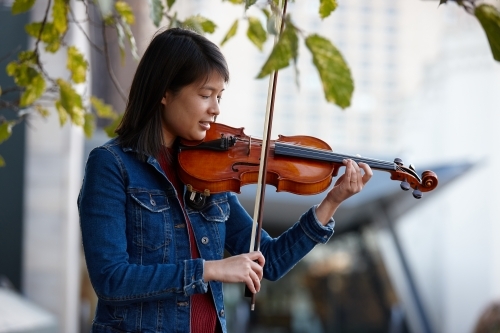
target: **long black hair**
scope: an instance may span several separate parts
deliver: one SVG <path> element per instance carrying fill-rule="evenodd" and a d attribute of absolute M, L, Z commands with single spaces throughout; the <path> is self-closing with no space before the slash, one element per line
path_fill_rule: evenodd
<path fill-rule="evenodd" d="M 163 144 L 162 125 L 162 115 L 163 109 L 162 98 L 169 92 L 174 94 L 180 91 L 183 87 L 200 80 L 207 79 L 213 71 L 217 72 L 225 82 L 229 82 L 229 71 L 224 57 L 216 45 L 198 33 L 189 30 L 177 28 L 171 28 L 156 34 L 146 50 L 139 64 L 133 79 L 126 108 L 122 121 L 116 130 L 120 144 L 135 149 L 144 160 L 148 154 L 157 157 Z"/>

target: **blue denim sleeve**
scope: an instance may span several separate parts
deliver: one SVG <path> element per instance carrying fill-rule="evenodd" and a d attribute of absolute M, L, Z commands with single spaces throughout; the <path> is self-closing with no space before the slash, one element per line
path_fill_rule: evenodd
<path fill-rule="evenodd" d="M 106 303 L 116 305 L 123 305 L 131 303 L 160 300 L 175 294 L 187 296 L 197 293 L 206 293 L 208 284 L 203 281 L 203 259 L 186 260 L 172 264 L 138 265 L 129 263 L 127 251 L 126 224 L 126 173 L 121 164 L 119 159 L 113 152 L 101 147 L 93 150 L 89 156 L 86 166 L 84 178 L 78 200 L 82 238 L 87 267 L 92 284 L 98 297 Z"/>
<path fill-rule="evenodd" d="M 335 223 L 333 219 L 325 226 L 321 225 L 316 216 L 316 205 L 304 213 L 295 224 L 277 238 L 273 238 L 264 230 L 262 229 L 260 250 L 263 254 L 266 260 L 264 268 L 264 278 L 275 281 L 284 275 L 291 269 L 308 253 L 319 243 L 326 243 L 330 239 L 334 232 L 333 228 Z M 253 221 L 252 219 L 240 204 L 236 196 L 232 193 L 229 197 L 231 211 L 230 216 L 226 224 L 227 231 L 226 242 L 226 248 L 228 252 L 234 255 L 249 252 L 251 230 Z"/>

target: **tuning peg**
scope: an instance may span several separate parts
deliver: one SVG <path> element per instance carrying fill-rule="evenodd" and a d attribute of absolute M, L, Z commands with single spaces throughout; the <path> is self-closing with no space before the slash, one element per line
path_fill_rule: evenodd
<path fill-rule="evenodd" d="M 420 190 L 416 189 L 413 192 L 413 194 L 414 198 L 419 199 L 423 198 L 422 197 L 422 192 Z"/>
<path fill-rule="evenodd" d="M 414 171 L 416 171 L 416 170 L 413 164 L 410 164 L 409 166 L 409 170 L 410 169 Z"/>
<path fill-rule="evenodd" d="M 395 158 L 394 161 L 394 163 L 400 166 L 404 165 L 403 164 L 403 163 L 402 159 L 398 158 Z"/>
<path fill-rule="evenodd" d="M 407 191 L 410 189 L 410 185 L 406 180 L 405 178 L 405 180 L 401 182 L 400 186 L 402 190 Z"/>

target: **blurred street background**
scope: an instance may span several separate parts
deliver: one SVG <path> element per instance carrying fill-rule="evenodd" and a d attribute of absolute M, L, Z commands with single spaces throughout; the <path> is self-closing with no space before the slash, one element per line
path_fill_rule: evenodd
<path fill-rule="evenodd" d="M 308 34 L 316 32 L 330 39 L 340 50 L 352 71 L 355 88 L 351 107 L 343 110 L 325 101 L 319 76 L 304 45 L 299 46 L 298 79 L 292 66 L 279 72 L 272 139 L 280 135 L 310 135 L 326 141 L 334 151 L 390 161 L 400 157 L 405 165 L 414 164 L 419 175 L 427 169 L 436 172 L 440 182 L 437 189 L 416 200 L 385 172 L 378 171 L 362 193 L 346 201 L 336 215 L 335 234 L 328 244 L 318 246 L 284 278 L 273 283 L 265 280 L 253 313 L 243 295 L 244 285 L 230 284 L 224 286 L 229 332 L 359 333 L 471 333 L 485 306 L 500 298 L 500 177 L 495 176 L 500 160 L 498 147 L 500 118 L 500 63 L 494 60 L 485 34 L 477 20 L 452 2 L 438 7 L 439 1 L 407 0 L 339 0 L 337 11 L 324 21 L 318 18 L 318 1 L 296 0 L 288 5 L 295 23 Z M 96 301 L 83 260 L 76 202 L 87 156 L 92 148 L 109 140 L 100 122 L 92 139 L 85 139 L 81 129 L 67 124 L 61 128 L 56 116 L 45 120 L 34 117 L 16 128 L 11 138 L 0 146 L 7 165 L 0 169 L 0 332 L 89 333 Z M 262 138 L 268 79 L 255 79 L 272 46 L 260 52 L 245 38 L 234 38 L 221 48 L 228 61 L 231 79 L 223 95 L 218 122 L 245 129 L 246 134 Z M 0 0 L 0 87 L 12 83 L 3 69 L 12 58 L 11 49 L 24 49 L 30 43 L 23 29 L 24 24 L 41 16 L 45 7 L 38 3 L 30 13 L 12 17 L 10 11 L 11 1 Z M 324 194 L 304 197 L 278 192 L 268 187 L 263 227 L 276 236 L 294 223 L 304 211 L 321 200 Z M 182 15 L 200 14 L 217 22 L 217 31 L 205 37 L 219 44 L 235 18 L 244 15 L 241 8 L 219 0 L 182 0 L 175 4 Z M 67 35 L 86 53 L 90 63 L 91 84 L 84 90 L 111 103 L 121 113 L 125 105 L 107 75 L 104 58 L 93 50 L 74 27 Z M 149 21 L 149 8 L 144 1 L 129 0 L 137 19 L 133 27 L 140 56 L 157 29 Z M 112 47 L 114 72 L 127 93 L 137 64 L 129 54 L 122 64 L 117 47 Z M 243 187 L 240 200 L 252 215 L 255 186 Z M 46 65 L 53 71 L 65 72 L 64 61 L 54 61 Z M 97 26 L 88 25 L 88 33 L 97 38 L 103 34 Z M 86 10 L 77 0 L 73 7 L 75 15 Z M 250 8 L 248 15 L 261 15 L 257 8 Z M 500 9 L 500 1 L 490 2 Z"/>

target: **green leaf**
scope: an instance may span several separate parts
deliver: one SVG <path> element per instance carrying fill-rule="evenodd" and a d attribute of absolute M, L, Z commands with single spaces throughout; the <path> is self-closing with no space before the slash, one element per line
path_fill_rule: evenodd
<path fill-rule="evenodd" d="M 120 0 L 115 3 L 115 8 L 117 12 L 127 24 L 134 24 L 135 20 L 135 18 L 132 10 L 129 4 L 128 4 L 124 1 Z"/>
<path fill-rule="evenodd" d="M 25 63 L 19 63 L 16 61 L 12 61 L 6 66 L 6 71 L 8 75 L 14 78 L 14 82 L 19 86 L 24 87 L 29 84 L 31 78 L 35 75 L 36 71 L 32 67 Z"/>
<path fill-rule="evenodd" d="M 167 0 L 167 7 L 170 8 L 172 7 L 176 0 Z"/>
<path fill-rule="evenodd" d="M 54 28 L 61 34 L 65 33 L 67 29 L 67 15 L 69 7 L 68 5 L 68 1 L 66 0 L 55 0 L 54 3 L 52 12 Z"/>
<path fill-rule="evenodd" d="M 88 67 L 88 63 L 85 59 L 83 54 L 74 46 L 70 46 L 67 50 L 67 68 L 71 73 L 71 79 L 76 83 L 82 83 L 86 81 L 86 74 Z"/>
<path fill-rule="evenodd" d="M 79 126 L 83 126 L 85 121 L 84 116 L 85 112 L 82 103 L 82 99 L 80 95 L 75 91 L 70 83 L 62 79 L 57 79 L 57 83 L 59 87 L 60 91 L 60 99 L 56 103 L 56 109 L 58 110 L 60 117 L 61 125 L 66 121 L 63 115 L 63 119 L 61 116 L 65 113 L 70 117 L 73 123 Z"/>
<path fill-rule="evenodd" d="M 31 104 L 45 93 L 46 83 L 42 75 L 35 70 L 30 67 L 31 78 L 29 82 L 25 87 L 25 91 L 21 95 L 19 104 L 22 108 Z"/>
<path fill-rule="evenodd" d="M 66 110 L 64 108 L 59 100 L 58 99 L 55 103 L 55 106 L 58 113 L 60 122 L 60 126 L 62 126 L 66 123 L 68 118 L 68 114 Z"/>
<path fill-rule="evenodd" d="M 245 10 L 246 10 L 257 2 L 257 0 L 245 0 Z"/>
<path fill-rule="evenodd" d="M 125 55 L 126 57 L 125 48 L 125 39 L 126 37 L 125 32 L 123 26 L 119 23 L 116 24 L 116 29 L 118 37 L 118 43 L 120 54 L 121 64 L 124 65 L 125 61 Z"/>
<path fill-rule="evenodd" d="M 90 99 L 92 105 L 96 113 L 99 118 L 114 119 L 118 118 L 118 114 L 116 113 L 111 105 L 105 103 L 100 99 L 94 96 L 91 96 Z"/>
<path fill-rule="evenodd" d="M 277 27 L 277 17 L 275 13 L 274 13 L 266 15 L 267 19 L 267 21 L 266 26 L 268 34 L 277 35 L 279 34 Z"/>
<path fill-rule="evenodd" d="M 216 25 L 214 22 L 206 18 L 199 15 L 194 15 L 196 16 L 191 16 L 187 18 L 186 19 L 183 23 L 184 26 L 187 27 L 191 28 L 200 33 L 212 33 L 215 31 Z"/>
<path fill-rule="evenodd" d="M 13 15 L 19 14 L 27 11 L 31 9 L 34 4 L 36 0 L 15 0 L 13 4 L 12 5 L 11 11 Z"/>
<path fill-rule="evenodd" d="M 0 154 L 0 167 L 4 167 L 6 164 L 4 159 Z"/>
<path fill-rule="evenodd" d="M 50 114 L 50 111 L 42 106 L 37 104 L 38 105 L 34 105 L 35 109 L 43 118 L 47 118 Z"/>
<path fill-rule="evenodd" d="M 15 121 L 2 121 L 4 122 L 0 123 L 0 144 L 5 141 L 10 137 L 12 133 L 12 129 L 15 124 Z"/>
<path fill-rule="evenodd" d="M 267 19 L 269 19 L 271 17 L 271 13 L 266 8 L 262 8 L 261 11 L 263 12 Z"/>
<path fill-rule="evenodd" d="M 336 9 L 338 5 L 336 0 L 320 0 L 319 14 L 320 14 L 321 19 L 323 19 L 327 17 Z"/>
<path fill-rule="evenodd" d="M 31 104 L 37 99 L 42 96 L 45 90 L 46 86 L 45 80 L 41 74 L 35 69 L 26 63 L 20 63 L 13 61 L 7 65 L 6 71 L 8 75 L 13 77 L 14 81 L 17 85 L 25 88 L 24 92 L 21 94 L 20 101 L 20 106 L 22 107 L 27 106 Z"/>
<path fill-rule="evenodd" d="M 228 31 L 222 41 L 220 45 L 222 46 L 230 39 L 236 35 L 238 27 L 238 19 L 236 19 L 229 30 Z"/>
<path fill-rule="evenodd" d="M 38 57 L 35 51 L 23 51 L 19 53 L 18 57 L 19 61 L 28 64 L 36 64 L 38 60 Z"/>
<path fill-rule="evenodd" d="M 164 8 L 162 0 L 148 0 L 149 4 L 150 12 L 150 17 L 156 27 L 160 27 L 159 26 L 163 17 L 163 14 Z"/>
<path fill-rule="evenodd" d="M 25 26 L 25 31 L 31 36 L 38 39 L 40 36 L 40 40 L 46 44 L 46 48 L 45 49 L 49 52 L 55 53 L 59 49 L 61 41 L 61 35 L 52 22 L 45 22 L 44 26 L 41 22 L 33 22 Z M 43 30 L 41 29 L 43 25 Z"/>
<path fill-rule="evenodd" d="M 227 1 L 233 4 L 242 4 L 246 1 L 244 0 L 224 0 Z"/>
<path fill-rule="evenodd" d="M 131 53 L 134 58 L 134 59 L 139 60 L 139 58 L 137 46 L 134 36 L 131 29 L 130 25 L 125 22 L 122 22 L 123 25 L 126 38 L 127 38 L 130 45 L 130 49 Z"/>
<path fill-rule="evenodd" d="M 121 114 L 118 118 L 113 121 L 110 125 L 104 128 L 104 130 L 108 136 L 108 137 L 112 138 L 117 136 L 117 133 L 116 135 L 115 130 L 120 123 L 123 117 L 123 114 Z"/>
<path fill-rule="evenodd" d="M 493 5 L 483 4 L 476 7 L 474 14 L 478 19 L 482 26 L 487 36 L 493 56 L 496 61 L 500 61 L 500 13 Z"/>
<path fill-rule="evenodd" d="M 249 24 L 247 32 L 247 36 L 253 44 L 255 44 L 259 50 L 263 51 L 263 46 L 267 39 L 267 34 L 262 25 L 260 21 L 260 20 L 254 17 L 248 17 Z"/>
<path fill-rule="evenodd" d="M 285 29 L 278 42 L 274 47 L 270 55 L 257 77 L 258 78 L 262 78 L 272 73 L 273 72 L 288 66 L 291 59 L 296 59 L 298 54 L 298 38 L 295 29 L 291 24 L 287 23 Z"/>
<path fill-rule="evenodd" d="M 89 138 L 91 137 L 95 130 L 95 122 L 94 115 L 91 113 L 86 113 L 84 116 L 84 121 L 83 130 L 86 137 Z"/>
<path fill-rule="evenodd" d="M 323 86 L 325 97 L 327 101 L 334 103 L 342 108 L 350 106 L 351 97 L 354 89 L 354 85 L 350 70 L 341 54 L 329 40 L 318 35 L 314 34 L 306 38 L 305 42 L 313 57 L 313 62 L 319 73 Z"/>

